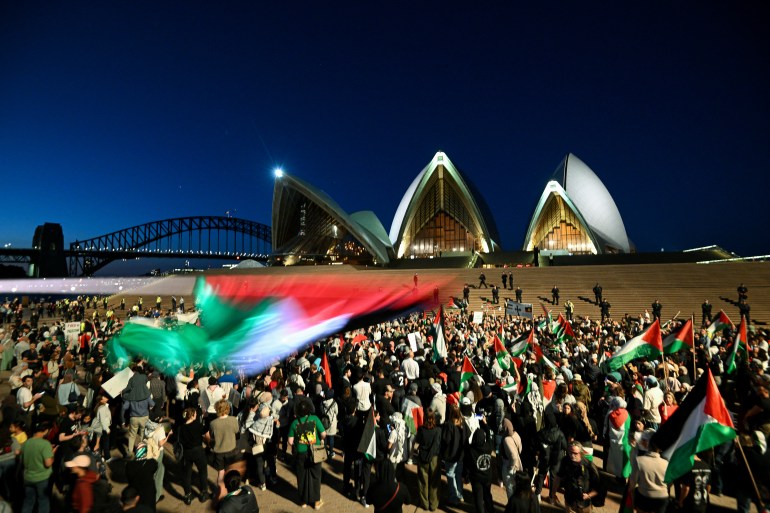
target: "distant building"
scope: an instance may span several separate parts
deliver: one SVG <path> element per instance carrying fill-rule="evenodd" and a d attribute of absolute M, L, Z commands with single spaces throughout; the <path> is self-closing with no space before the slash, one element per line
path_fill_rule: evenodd
<path fill-rule="evenodd" d="M 562 161 L 554 174 L 556 179 L 548 182 L 536 206 L 528 228 L 523 247 L 524 251 L 531 251 L 537 246 L 541 251 L 576 254 L 630 253 L 635 250 L 628 237 L 618 209 L 607 189 L 595 173 L 579 158 L 570 153 Z"/>

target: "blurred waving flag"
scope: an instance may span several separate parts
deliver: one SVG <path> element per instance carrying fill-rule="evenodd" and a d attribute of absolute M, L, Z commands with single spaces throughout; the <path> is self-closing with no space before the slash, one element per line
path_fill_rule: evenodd
<path fill-rule="evenodd" d="M 259 372 L 292 353 L 334 333 L 364 327 L 415 311 L 432 300 L 429 293 L 422 296 L 402 287 L 396 287 L 388 279 L 364 277 L 359 273 L 315 273 L 309 284 L 305 276 L 245 275 L 216 275 L 200 277 L 196 283 L 194 292 L 200 312 L 200 325 L 183 324 L 171 329 L 138 323 L 128 323 L 119 334 L 109 341 L 112 363 L 118 367 L 126 365 L 131 358 L 141 355 L 157 368 L 174 376 L 180 367 L 196 363 L 239 367 L 248 372 Z"/>

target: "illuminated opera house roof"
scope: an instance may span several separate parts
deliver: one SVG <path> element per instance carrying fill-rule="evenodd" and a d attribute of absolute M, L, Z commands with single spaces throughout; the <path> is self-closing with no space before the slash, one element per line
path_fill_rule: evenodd
<path fill-rule="evenodd" d="M 441 254 L 478 251 L 486 254 L 497 249 L 489 227 L 492 219 L 478 194 L 474 195 L 468 184 L 444 152 L 437 152 L 431 161 L 417 176 L 408 188 L 397 209 L 390 231 L 390 239 L 397 258 L 436 256 Z"/>
<path fill-rule="evenodd" d="M 474 252 L 491 253 L 499 250 L 494 220 L 481 196 L 443 152 L 437 152 L 410 184 L 396 210 L 389 234 L 373 212 L 365 211 L 348 214 L 325 192 L 296 177 L 285 174 L 277 175 L 274 188 L 272 216 L 273 258 L 286 264 L 298 263 L 339 262 L 386 265 L 395 259 L 430 258 L 445 256 L 471 256 Z M 548 182 L 538 202 L 527 232 L 523 250 L 531 252 L 534 248 L 574 254 L 628 253 L 633 251 L 617 207 L 603 183 L 588 166 L 572 154 L 568 154 L 557 168 L 554 179 Z"/>
<path fill-rule="evenodd" d="M 348 215 L 338 204 L 323 191 L 298 178 L 283 173 L 275 179 L 272 213 L 272 239 L 273 255 L 285 258 L 286 263 L 295 263 L 302 259 L 340 261 L 355 261 L 384 265 L 390 262 L 392 249 L 384 228 L 373 212 L 365 211 Z"/>
<path fill-rule="evenodd" d="M 440 255 L 471 254 L 474 250 L 486 253 L 496 250 L 497 246 L 493 239 L 495 232 L 486 205 L 443 152 L 438 152 L 412 182 L 398 207 L 389 235 L 373 212 L 365 211 L 348 214 L 325 192 L 298 178 L 282 173 L 275 180 L 272 214 L 272 240 L 274 257 L 287 263 L 319 261 L 371 263 L 385 266 L 394 258 L 427 258 Z"/>
<path fill-rule="evenodd" d="M 557 179 L 548 182 L 534 211 L 525 239 L 523 250 L 530 251 L 534 249 L 561 251 L 577 254 L 628 253 L 634 251 L 633 246 L 628 237 L 617 206 L 605 186 L 594 172 L 582 161 L 573 154 L 568 154 L 562 161 L 554 174 Z"/>

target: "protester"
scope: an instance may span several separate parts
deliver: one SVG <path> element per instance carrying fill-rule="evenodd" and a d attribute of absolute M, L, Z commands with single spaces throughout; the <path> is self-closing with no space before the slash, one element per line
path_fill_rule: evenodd
<path fill-rule="evenodd" d="M 661 457 L 657 447 L 650 445 L 647 452 L 636 457 L 632 465 L 633 469 L 628 482 L 629 488 L 634 491 L 634 503 L 637 511 L 648 513 L 665 513 L 669 500 L 668 484 L 664 481 L 668 462 Z"/>
<path fill-rule="evenodd" d="M 321 463 L 314 463 L 311 457 L 311 445 L 322 445 L 326 435 L 323 425 L 319 419 L 311 413 L 311 403 L 307 401 L 299 401 L 296 406 L 296 418 L 292 423 L 289 429 L 289 445 L 295 451 L 295 470 L 297 478 L 297 487 L 299 494 L 299 502 L 304 506 L 313 505 L 314 509 L 319 509 L 324 505 L 321 496 L 321 488 L 322 470 Z"/>
<path fill-rule="evenodd" d="M 157 491 L 154 477 L 158 467 L 158 462 L 154 459 L 147 457 L 147 447 L 145 443 L 140 443 L 136 446 L 134 458 L 126 462 L 125 471 L 128 485 L 136 489 L 139 494 L 140 498 L 139 502 L 152 512 L 156 512 L 156 497 Z"/>
<path fill-rule="evenodd" d="M 593 464 L 583 457 L 582 445 L 573 441 L 569 446 L 567 452 L 559 468 L 559 476 L 561 484 L 564 488 L 565 505 L 568 512 L 581 513 L 589 513 L 593 510 L 591 500 L 598 495 L 600 484 L 598 471 Z"/>
<path fill-rule="evenodd" d="M 88 513 L 99 510 L 104 504 L 98 504 L 98 508 L 95 508 L 94 485 L 99 479 L 99 475 L 95 472 L 89 469 L 92 460 L 86 455 L 79 455 L 64 464 L 77 478 L 72 497 L 72 507 L 75 512 L 80 513 Z"/>
<path fill-rule="evenodd" d="M 259 508 L 256 497 L 253 491 L 249 486 L 242 484 L 240 473 L 236 470 L 231 470 L 224 476 L 224 481 L 227 494 L 220 502 L 217 509 L 217 513 L 259 513 Z"/>
<path fill-rule="evenodd" d="M 560 336 L 545 315 L 531 320 L 487 315 L 477 324 L 462 310 L 444 311 L 445 355 L 435 355 L 436 328 L 429 313 L 387 321 L 319 341 L 253 375 L 240 368 L 189 362 L 129 362 L 135 372 L 124 392 L 113 401 L 98 390 L 121 366 L 111 364 L 109 339 L 119 327 L 112 312 L 105 321 L 113 327 L 86 325 L 90 334 L 63 344 L 63 326 L 40 327 L 48 336 L 19 325 L 6 330 L 4 352 L 22 358 L 11 374 L 12 396 L 3 403 L 3 420 L 16 418 L 26 403 L 30 419 L 50 419 L 55 427 L 49 436 L 62 446 L 55 452 L 62 465 L 52 465 L 50 476 L 74 492 L 78 485 L 64 464 L 89 453 L 82 433 L 92 434 L 94 446 L 108 461 L 116 451 L 109 438 L 123 435 L 119 425 L 129 421 L 129 447 L 145 444 L 158 457 L 166 432 L 141 417 L 164 412 L 167 397 L 178 434 L 175 450 L 181 458 L 181 472 L 167 476 L 183 486 L 183 501 L 208 500 L 207 453 L 219 474 L 223 501 L 231 491 L 225 478 L 230 469 L 242 467 L 255 493 L 271 493 L 276 480 L 275 457 L 291 440 L 294 457 L 283 457 L 295 467 L 300 503 L 320 508 L 322 464 L 310 463 L 308 447 L 325 443 L 326 456 L 334 458 L 334 434 L 339 434 L 343 456 L 341 492 L 364 504 L 394 512 L 406 504 L 405 489 L 394 476 L 404 479 L 409 454 L 435 483 L 432 467 L 419 461 L 426 432 L 441 433 L 437 469 L 444 468 L 448 484 L 444 504 L 451 506 L 463 501 L 463 476 L 469 478 L 477 510 L 491 509 L 491 483 L 503 480 L 509 509 L 536 508 L 539 496 L 576 510 L 589 507 L 583 497 L 561 495 L 576 468 L 564 455 L 568 441 L 579 444 L 584 458 L 592 458 L 594 443 L 606 444 L 604 463 L 622 485 L 633 468 L 637 493 L 651 497 L 639 476 L 654 456 L 644 450 L 648 427 L 664 426 L 680 415 L 678 408 L 705 369 L 711 369 L 741 430 L 768 431 L 767 330 L 755 325 L 748 332 L 747 351 L 738 350 L 733 369 L 727 361 L 737 333 L 733 326 L 694 334 L 694 352 L 688 348 L 672 355 L 640 357 L 610 371 L 607 358 L 649 326 L 645 316 L 611 319 L 608 308 L 602 321 L 572 315 L 573 338 Z M 724 490 L 721 474 L 741 475 L 741 486 L 751 482 L 748 469 L 760 483 L 763 479 L 764 443 L 756 434 L 747 446 L 748 468 L 729 444 L 715 448 L 710 474 L 716 491 Z M 163 488 L 162 471 L 144 456 L 126 464 L 129 483 L 139 487 L 141 500 L 128 496 L 123 506 L 153 510 Z M 695 477 L 680 478 L 677 499 L 695 510 L 703 504 L 694 500 Z M 371 461 L 359 449 L 368 418 L 377 418 L 373 439 L 377 453 Z M 515 359 L 496 354 L 493 338 L 498 337 L 506 350 L 524 345 L 519 368 L 503 368 Z M 67 317 L 90 320 L 81 301 L 53 306 Z M 174 313 L 137 312 L 159 326 L 173 326 Z M 739 490 L 741 510 L 756 499 L 750 485 Z M 35 342 L 43 371 L 35 373 L 28 368 Z M 674 319 L 661 328 L 663 338 L 679 329 L 685 321 Z M 90 426 L 81 405 L 93 396 L 95 409 Z M 439 508 L 426 485 L 424 509 Z M 23 445 L 14 438 L 8 446 L 22 452 Z M 313 418 L 311 434 L 299 434 Z M 23 421 L 13 431 L 20 436 L 27 423 Z M 83 383 L 90 384 L 85 397 L 79 395 Z M 47 391 L 32 403 L 33 391 Z M 198 473 L 193 496 L 192 468 Z M 692 473 L 704 474 L 697 461 Z M 626 442 L 635 445 L 629 459 Z M 209 431 L 209 440 L 204 448 L 203 433 Z M 145 477 L 161 479 L 150 486 Z M 321 372 L 324 357 L 330 367 Z M 58 409 L 71 405 L 62 417 Z"/>
<path fill-rule="evenodd" d="M 49 481 L 53 472 L 52 468 L 54 461 L 54 452 L 50 442 L 45 438 L 50 429 L 50 425 L 46 423 L 39 423 L 34 429 L 33 435 L 21 447 L 20 459 L 23 470 L 24 490 L 24 497 L 22 513 L 32 513 L 36 505 L 38 513 L 48 513 L 50 509 L 50 496 Z"/>
<path fill-rule="evenodd" d="M 236 418 L 229 415 L 230 411 L 230 405 L 227 400 L 221 399 L 215 405 L 215 410 L 217 418 L 211 421 L 207 437 L 207 441 L 211 443 L 211 450 L 213 457 L 212 464 L 217 473 L 217 485 L 220 489 L 220 494 L 225 472 L 228 465 L 234 462 L 236 457 L 236 444 L 237 440 L 240 435 L 240 427 Z"/>
<path fill-rule="evenodd" d="M 420 506 L 423 510 L 435 511 L 438 507 L 438 489 L 440 478 L 439 455 L 441 447 L 441 429 L 437 427 L 436 416 L 430 408 L 425 415 L 425 423 L 418 429 L 415 439 L 414 450 L 416 454 L 414 458 L 418 466 L 418 483 Z"/>

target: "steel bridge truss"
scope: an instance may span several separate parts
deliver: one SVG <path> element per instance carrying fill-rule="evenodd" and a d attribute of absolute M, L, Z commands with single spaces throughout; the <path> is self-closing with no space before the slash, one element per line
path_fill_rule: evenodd
<path fill-rule="evenodd" d="M 271 250 L 271 227 L 263 224 L 238 218 L 221 216 L 200 216 L 169 219 L 147 223 L 85 240 L 72 242 L 69 251 L 69 276 L 90 275 L 115 260 L 141 257 L 154 258 L 185 258 L 208 259 L 245 259 L 266 260 Z"/>

